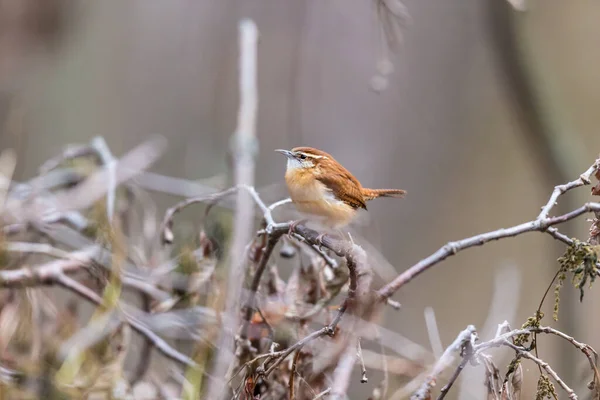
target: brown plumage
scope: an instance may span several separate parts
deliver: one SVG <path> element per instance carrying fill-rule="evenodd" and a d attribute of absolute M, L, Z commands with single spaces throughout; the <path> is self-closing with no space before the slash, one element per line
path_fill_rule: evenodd
<path fill-rule="evenodd" d="M 285 178 L 291 199 L 300 212 L 319 217 L 329 226 L 338 228 L 349 223 L 356 214 L 359 208 L 367 209 L 366 202 L 381 197 L 404 197 L 406 191 L 399 189 L 375 189 L 363 188 L 360 182 L 345 168 L 329 154 L 321 150 L 309 147 L 296 147 L 290 151 L 286 150 L 276 150 L 282 153 L 288 158 L 288 163 Z"/>

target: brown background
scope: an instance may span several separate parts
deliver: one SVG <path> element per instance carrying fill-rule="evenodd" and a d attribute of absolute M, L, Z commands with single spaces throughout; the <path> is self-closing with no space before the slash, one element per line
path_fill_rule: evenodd
<path fill-rule="evenodd" d="M 272 149 L 306 144 L 330 151 L 368 187 L 403 187 L 410 193 L 402 202 L 382 200 L 369 207 L 383 253 L 400 272 L 448 241 L 533 219 L 556 183 L 576 178 L 593 160 L 600 150 L 598 102 L 600 98 L 599 58 L 600 4 L 592 1 L 534 1 L 528 13 L 517 14 L 500 0 L 405 1 L 412 19 L 403 46 L 393 59 L 395 68 L 386 91 L 378 95 L 369 89 L 369 81 L 375 72 L 379 39 L 372 3 L 367 0 L 241 0 L 21 1 L 0 0 L 0 99 L 0 149 L 11 147 L 18 151 L 18 179 L 30 178 L 42 161 L 59 152 L 66 143 L 83 142 L 102 134 L 118 156 L 155 132 L 169 138 L 168 152 L 152 170 L 179 177 L 202 179 L 225 173 L 228 139 L 235 126 L 237 103 L 237 20 L 247 16 L 255 19 L 260 31 L 259 66 L 260 103 L 258 125 L 260 152 L 257 168 L 259 186 L 283 181 L 284 161 Z M 514 265 L 521 280 L 504 287 L 496 324 L 506 318 L 517 327 L 532 313 L 556 268 L 561 246 L 542 234 L 530 234 L 461 253 L 414 281 L 395 297 L 404 305 L 401 312 L 389 314 L 390 327 L 429 348 L 423 314 L 424 307 L 433 306 L 445 347 L 469 323 L 482 329 L 489 312 L 495 273 Z M 589 292 L 580 306 L 576 291 L 566 288 L 560 326 L 575 337 L 598 348 L 597 290 Z M 583 356 L 551 339 L 541 343 L 541 353 L 574 388 L 588 381 Z M 535 390 L 536 368 L 526 363 L 525 393 Z M 561 211 L 587 200 L 587 188 L 569 196 Z M 585 238 L 587 226 L 583 219 L 564 232 Z M 18 10 L 30 10 L 25 24 L 6 23 L 24 18 Z M 351 398 L 365 398 L 370 389 L 362 388 Z M 480 379 L 469 383 L 480 390 Z M 533 103 L 522 93 L 533 93 Z M 551 300 L 546 311 L 550 323 Z"/>

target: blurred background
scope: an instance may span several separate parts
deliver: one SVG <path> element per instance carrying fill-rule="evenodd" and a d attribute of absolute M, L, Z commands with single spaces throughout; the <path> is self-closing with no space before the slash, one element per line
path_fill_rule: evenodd
<path fill-rule="evenodd" d="M 154 133 L 168 137 L 168 150 L 151 171 L 221 186 L 227 183 L 229 139 L 235 128 L 237 111 L 237 23 L 241 17 L 254 18 L 259 30 L 259 95 L 257 185 L 282 185 L 285 161 L 272 149 L 308 145 L 333 153 L 367 187 L 397 187 L 409 191 L 405 201 L 377 200 L 370 208 L 372 238 L 399 273 L 447 242 L 533 219 L 555 185 L 577 178 L 599 155 L 600 87 L 598 39 L 600 35 L 600 2 L 529 1 L 526 11 L 519 11 L 503 0 L 404 0 L 411 21 L 403 30 L 402 44 L 389 56 L 393 67 L 383 91 L 374 91 L 372 85 L 381 61 L 380 23 L 371 0 L 301 0 L 282 2 L 263 0 L 86 1 L 72 0 L 0 0 L 0 149 L 13 148 L 17 154 L 17 181 L 34 177 L 40 164 L 71 143 L 84 143 L 101 134 L 118 157 Z M 393 298 L 402 303 L 402 311 L 389 313 L 387 327 L 429 348 L 424 308 L 433 307 L 444 348 L 470 323 L 478 327 L 482 338 L 489 338 L 504 319 L 517 328 L 533 313 L 558 266 L 556 260 L 565 248 L 547 235 L 533 233 L 462 252 L 412 282 Z M 565 285 L 558 328 L 599 349 L 598 290 L 590 290 L 580 305 L 577 291 Z M 576 391 L 590 380 L 584 356 L 550 337 L 542 339 L 539 352 Z M 554 212 L 565 212 L 589 200 L 588 188 L 564 197 Z M 524 395 L 534 393 L 537 379 L 536 366 L 525 363 Z M 569 236 L 587 237 L 588 224 L 583 218 L 560 229 Z M 472 391 L 451 391 L 453 398 L 481 398 L 484 375 Z M 357 384 L 356 398 L 366 398 L 372 389 Z M 162 208 L 176 202 L 176 197 L 157 197 Z M 551 323 L 552 297 L 546 304 L 546 325 Z M 492 305 L 494 287 L 500 289 Z"/>

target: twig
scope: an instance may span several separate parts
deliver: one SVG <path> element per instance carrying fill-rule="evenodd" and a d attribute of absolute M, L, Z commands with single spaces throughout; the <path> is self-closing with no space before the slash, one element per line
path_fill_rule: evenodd
<path fill-rule="evenodd" d="M 174 216 L 188 206 L 199 203 L 212 202 L 216 201 L 237 191 L 237 187 L 233 187 L 223 191 L 204 196 L 196 197 L 184 200 L 174 206 L 169 208 L 166 212 L 162 223 L 161 234 L 163 243 L 172 244 L 174 239 L 174 235 L 172 231 L 173 220 Z"/>
<path fill-rule="evenodd" d="M 343 399 L 345 395 L 350 382 L 350 377 L 357 358 L 356 343 L 349 343 L 343 353 L 333 373 L 333 383 L 331 389 L 331 399 Z M 350 342 L 354 342 L 357 340 L 353 340 Z"/>
<path fill-rule="evenodd" d="M 64 274 L 69 274 L 77 272 L 85 268 L 90 264 L 97 261 L 101 250 L 100 246 L 93 245 L 77 252 L 68 252 L 46 244 L 19 242 L 9 242 L 4 244 L 3 250 L 9 251 L 31 253 L 39 253 L 62 258 L 39 266 L 0 271 L 0 287 L 18 287 L 43 285 L 53 283 L 57 275 Z M 135 278 L 124 276 L 122 280 L 123 285 L 141 292 L 150 296 L 157 301 L 165 301 L 170 298 L 169 293 L 160 290 L 151 283 Z"/>
<path fill-rule="evenodd" d="M 133 372 L 130 378 L 129 377 L 129 382 L 132 386 L 143 378 L 147 371 L 150 365 L 151 358 L 152 352 L 152 342 L 149 338 L 145 337 L 142 342 L 140 352 L 140 356 L 135 367 L 133 368 Z M 150 297 L 145 293 L 141 292 L 140 295 L 142 310 L 146 312 L 150 312 L 151 308 L 151 301 Z"/>
<path fill-rule="evenodd" d="M 255 301 L 256 295 L 262 276 L 273 251 L 278 241 L 282 234 L 280 231 L 269 236 L 266 247 L 263 251 L 261 258 L 255 272 L 249 291 L 248 297 L 244 307 L 245 307 L 245 312 L 241 330 L 240 331 L 240 339 L 244 342 L 247 338 L 247 333 L 250 322 L 255 309 Z"/>
<path fill-rule="evenodd" d="M 586 213 L 600 211 L 600 203 L 587 203 L 582 206 L 566 214 L 560 216 L 547 218 L 542 220 L 535 220 L 524 223 L 505 229 L 500 229 L 477 235 L 455 242 L 450 242 L 428 257 L 420 261 L 399 275 L 391 282 L 387 284 L 377 291 L 378 298 L 383 301 L 394 294 L 396 291 L 419 275 L 447 258 L 456 254 L 461 251 L 472 247 L 479 246 L 491 241 L 520 235 L 527 232 L 546 231 L 549 227 L 569 221 L 578 217 Z"/>
<path fill-rule="evenodd" d="M 384 399 L 387 398 L 387 394 L 389 387 L 389 375 L 388 358 L 385 351 L 385 347 L 382 340 L 382 336 L 381 332 L 379 328 L 377 328 L 376 333 L 377 337 L 380 347 L 381 360 L 382 366 L 381 368 L 383 372 L 383 378 L 380 384 L 381 391 L 380 394 L 380 399 Z"/>
<path fill-rule="evenodd" d="M 0 212 L 4 206 L 4 202 L 9 189 L 16 164 L 16 152 L 12 149 L 5 149 L 0 154 Z"/>
<path fill-rule="evenodd" d="M 574 391 L 570 388 L 546 362 L 541 359 L 536 357 L 532 354 L 521 347 L 515 345 L 511 342 L 505 339 L 502 344 L 503 345 L 509 347 L 518 352 L 521 357 L 526 358 L 532 361 L 538 365 L 548 373 L 563 389 L 569 396 L 570 400 L 577 400 L 578 398 Z"/>
<path fill-rule="evenodd" d="M 272 216 L 271 210 L 262 200 L 254 188 L 247 184 L 239 184 L 225 190 L 203 196 L 195 197 L 184 200 L 167 210 L 163 219 L 161 231 L 161 235 L 163 243 L 172 244 L 174 239 L 174 235 L 172 231 L 173 221 L 175 215 L 187 207 L 199 203 L 206 203 L 212 205 L 228 196 L 245 191 L 259 207 L 263 213 L 264 220 L 271 226 L 277 226 Z M 245 204 L 250 202 L 244 201 Z"/>
<path fill-rule="evenodd" d="M 108 223 L 112 225 L 116 198 L 116 189 L 117 185 L 116 178 L 116 171 L 117 161 L 111 152 L 104 138 L 102 137 L 95 137 L 91 142 L 91 146 L 96 149 L 98 155 L 102 163 L 105 167 L 108 175 L 107 180 L 107 193 L 106 204 Z"/>
<path fill-rule="evenodd" d="M 331 391 L 331 388 L 328 388 L 318 394 L 312 399 L 314 400 L 319 400 L 323 398 L 328 395 Z"/>
<path fill-rule="evenodd" d="M 595 385 L 600 385 L 600 374 L 597 367 L 598 363 L 598 353 L 590 346 L 586 344 L 578 342 L 572 337 L 560 331 L 550 327 L 540 327 L 538 328 L 532 328 L 531 330 L 538 333 L 546 333 L 555 335 L 567 341 L 582 352 L 587 358 L 589 362 L 591 368 L 594 374 Z"/>
<path fill-rule="evenodd" d="M 401 303 L 390 298 L 389 297 L 386 301 L 387 304 L 395 310 L 400 310 L 402 307 Z"/>
<path fill-rule="evenodd" d="M 556 185 L 546 205 L 542 209 L 540 213 L 537 218 L 537 220 L 543 220 L 547 218 L 551 210 L 556 203 L 559 197 L 568 191 L 575 188 L 591 184 L 590 178 L 597 170 L 600 165 L 600 159 L 598 159 L 585 172 L 581 174 L 579 178 L 575 180 L 562 185 Z"/>
<path fill-rule="evenodd" d="M 438 396 L 437 400 L 443 400 L 448 392 L 451 388 L 463 370 L 469 360 L 469 357 L 463 357 L 461 361 L 455 370 L 453 374 L 448 383 L 444 386 L 442 388 L 440 391 L 440 395 Z"/>
<path fill-rule="evenodd" d="M 427 328 L 429 339 L 434 356 L 437 358 L 441 357 L 444 351 L 440 336 L 439 330 L 437 324 L 435 313 L 432 307 L 426 307 L 424 313 L 425 320 Z"/>
<path fill-rule="evenodd" d="M 154 346 L 164 355 L 169 358 L 191 367 L 197 367 L 196 363 L 190 358 L 174 349 L 165 341 L 141 323 L 136 320 L 121 307 L 121 312 L 125 316 L 127 321 L 134 330 L 151 341 Z M 75 280 L 64 275 L 59 275 L 55 278 L 57 283 L 97 305 L 102 305 L 103 302 L 101 297 L 90 289 Z"/>
<path fill-rule="evenodd" d="M 338 255 L 346 258 L 350 279 L 350 284 L 348 295 L 342 304 L 333 321 L 328 325 L 310 334 L 285 350 L 281 352 L 281 354 L 268 368 L 265 374 L 267 376 L 288 356 L 297 349 L 314 340 L 327 335 L 332 336 L 347 308 L 351 306 L 356 316 L 361 317 L 369 305 L 369 291 L 372 279 L 372 272 L 367 265 L 365 252 L 357 245 L 344 242 L 327 235 L 324 235 L 322 242 L 323 246 L 328 248 Z M 311 243 L 318 243 L 319 233 L 302 225 L 298 225 L 293 229 Z M 352 347 L 352 352 L 356 355 L 355 347 Z"/>
<path fill-rule="evenodd" d="M 290 374 L 288 386 L 289 390 L 289 400 L 294 400 L 295 398 L 295 383 L 294 381 L 296 373 L 297 363 L 301 353 L 302 348 L 299 348 L 296 352 L 296 353 L 293 359 Z"/>
<path fill-rule="evenodd" d="M 0 271 L 0 287 L 16 287 L 33 286 L 52 283 L 65 274 L 76 272 L 87 266 L 92 260 L 93 255 L 97 250 L 97 246 L 73 253 L 67 254 L 69 258 L 55 260 L 37 267 L 26 267 L 21 269 Z"/>
<path fill-rule="evenodd" d="M 257 82 L 257 53 L 258 31 L 255 23 L 251 20 L 245 19 L 240 22 L 239 27 L 240 40 L 239 77 L 240 103 L 237 128 L 233 137 L 234 177 L 236 184 L 251 187 L 254 181 L 254 155 L 256 151 L 256 114 L 258 105 Z M 245 191 L 238 191 L 234 222 L 234 229 L 229 259 L 231 267 L 228 276 L 228 285 L 225 304 L 226 311 L 230 317 L 222 330 L 218 340 L 218 346 L 221 350 L 228 349 L 231 345 L 230 335 L 238 325 L 238 315 L 235 311 L 241 293 L 242 285 L 244 248 L 250 240 L 254 210 L 250 195 Z M 219 377 L 224 376 L 231 365 L 231 354 L 227 351 L 219 351 L 214 364 L 213 375 Z M 223 393 L 224 384 L 215 382 L 209 386 L 207 398 L 214 399 L 220 398 Z"/>
<path fill-rule="evenodd" d="M 549 200 L 535 220 L 520 224 L 509 228 L 492 231 L 454 242 L 450 242 L 428 257 L 423 259 L 400 274 L 395 279 L 378 290 L 377 294 L 380 300 L 385 300 L 394 294 L 397 290 L 428 269 L 460 251 L 476 246 L 480 246 L 490 241 L 517 236 L 524 233 L 536 231 L 547 232 L 558 240 L 568 243 L 569 239 L 551 227 L 578 217 L 586 213 L 600 211 L 600 203 L 587 203 L 581 207 L 559 217 L 548 217 L 549 213 L 559 196 L 574 188 L 589 184 L 591 175 L 597 171 L 600 166 L 600 158 L 576 180 L 556 187 L 551 195 Z"/>
<path fill-rule="evenodd" d="M 453 353 L 458 350 L 462 350 L 472 346 L 477 337 L 476 328 L 472 325 L 470 325 L 459 334 L 455 340 L 444 352 L 434 366 L 429 376 L 419 389 L 415 392 L 411 398 L 413 400 L 421 400 L 430 398 L 430 394 L 431 388 L 435 385 L 437 378 L 452 362 L 454 358 Z M 470 354 L 471 349 L 467 350 Z"/>
<path fill-rule="evenodd" d="M 357 340 L 357 356 L 361 364 L 361 383 L 367 383 L 368 381 L 366 368 L 362 353 L 361 340 L 360 336 Z"/>
<path fill-rule="evenodd" d="M 569 342 L 586 356 L 588 360 L 596 382 L 600 382 L 600 375 L 597 368 L 598 360 L 598 354 L 591 346 L 577 341 L 572 337 L 560 331 L 553 328 L 544 326 L 513 330 L 502 334 L 502 329 L 507 325 L 501 324 L 498 329 L 498 333 L 495 338 L 486 342 L 483 342 L 474 346 L 474 355 L 476 356 L 482 351 L 491 347 L 496 347 L 504 344 L 504 342 L 513 337 L 520 335 L 529 333 L 550 334 L 557 336 Z"/>
<path fill-rule="evenodd" d="M 74 255 L 67 251 L 60 249 L 48 244 L 44 243 L 15 242 L 14 242 L 5 242 L 2 249 L 3 250 L 11 252 L 26 253 L 35 253 L 48 255 L 48 256 L 57 258 L 66 259 L 72 258 Z"/>
<path fill-rule="evenodd" d="M 139 145 L 130 151 L 119 160 L 114 161 L 114 166 L 107 167 L 107 166 L 94 173 L 86 180 L 72 189 L 65 190 L 58 193 L 53 196 L 53 200 L 56 208 L 55 212 L 60 214 L 71 211 L 88 208 L 96 201 L 100 199 L 107 191 L 106 185 L 104 184 L 110 175 L 114 175 L 114 185 L 117 185 L 132 178 L 142 170 L 146 169 L 158 159 L 164 149 L 166 141 L 163 137 L 157 137 Z"/>
<path fill-rule="evenodd" d="M 62 153 L 57 156 L 50 159 L 43 163 L 39 168 L 39 172 L 44 175 L 49 173 L 52 170 L 58 167 L 65 161 L 71 160 L 76 158 L 85 157 L 90 155 L 94 155 L 98 156 L 94 148 L 90 145 L 71 145 L 64 149 Z"/>
<path fill-rule="evenodd" d="M 293 233 L 292 236 L 301 242 L 306 244 L 309 248 L 320 256 L 324 260 L 327 265 L 333 269 L 338 268 L 338 264 L 335 259 L 332 258 L 328 255 L 320 248 L 318 244 L 309 243 L 306 239 L 297 233 Z"/>

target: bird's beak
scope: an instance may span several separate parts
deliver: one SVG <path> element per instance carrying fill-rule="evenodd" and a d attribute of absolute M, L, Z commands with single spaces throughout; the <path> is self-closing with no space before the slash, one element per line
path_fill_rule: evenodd
<path fill-rule="evenodd" d="M 288 150 L 280 149 L 276 149 L 275 151 L 280 153 L 284 155 L 289 158 L 290 158 L 294 156 L 294 153 Z"/>

